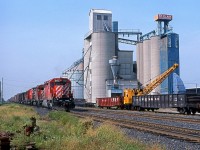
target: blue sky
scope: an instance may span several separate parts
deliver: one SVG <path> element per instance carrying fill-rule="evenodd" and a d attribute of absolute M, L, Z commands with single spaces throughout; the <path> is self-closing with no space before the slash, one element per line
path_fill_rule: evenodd
<path fill-rule="evenodd" d="M 123 1 L 119 0 L 94 0 L 35 0 L 0 0 L 0 78 L 4 77 L 4 96 L 6 100 L 17 93 L 28 90 L 30 88 L 42 83 L 51 78 L 60 76 L 63 70 L 69 67 L 71 64 L 82 56 L 83 42 L 84 36 L 89 30 L 89 12 L 91 8 L 112 10 L 113 16 L 113 21 L 119 21 L 119 29 L 140 29 L 144 34 L 155 29 L 156 25 L 153 18 L 157 13 L 169 14 L 173 15 L 173 19 L 170 24 L 173 28 L 174 32 L 179 34 L 180 42 L 180 71 L 181 77 L 187 88 L 196 85 L 200 86 L 200 71 L 199 67 L 200 61 L 200 9 L 199 11 L 200 1 L 194 0 L 147 0 L 127 0 Z M 135 46 L 129 46 L 128 49 L 135 51 Z"/>

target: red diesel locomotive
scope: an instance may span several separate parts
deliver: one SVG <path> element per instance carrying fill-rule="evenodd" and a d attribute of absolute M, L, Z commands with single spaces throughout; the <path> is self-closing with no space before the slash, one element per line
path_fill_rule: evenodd
<path fill-rule="evenodd" d="M 65 78 L 54 78 L 52 79 L 47 81 L 43 84 L 36 87 L 32 88 L 25 92 L 21 93 L 18 94 L 11 98 L 10 101 L 26 104 L 41 106 L 44 106 L 50 108 L 57 105 L 58 106 L 64 106 L 66 110 L 69 110 L 70 108 L 74 108 L 75 106 L 71 89 L 71 82 L 69 79 Z"/>

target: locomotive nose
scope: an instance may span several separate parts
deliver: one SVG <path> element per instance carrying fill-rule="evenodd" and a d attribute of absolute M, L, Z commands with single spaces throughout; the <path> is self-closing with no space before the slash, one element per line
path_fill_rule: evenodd
<path fill-rule="evenodd" d="M 62 98 L 63 92 L 63 87 L 61 86 L 56 86 L 56 89 L 55 94 L 57 98 Z"/>

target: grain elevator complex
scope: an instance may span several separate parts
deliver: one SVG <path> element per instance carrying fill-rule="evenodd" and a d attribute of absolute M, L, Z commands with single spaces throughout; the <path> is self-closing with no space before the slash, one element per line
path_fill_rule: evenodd
<path fill-rule="evenodd" d="M 83 58 L 77 61 L 69 68 L 63 72 L 63 76 L 69 78 L 72 82 L 72 86 L 75 99 L 84 99 L 89 103 L 96 103 L 96 98 L 106 97 L 110 97 L 118 95 L 123 95 L 123 90 L 126 88 L 140 88 L 144 87 L 170 67 L 175 63 L 179 64 L 179 35 L 173 32 L 169 25 L 169 24 L 172 19 L 172 15 L 159 14 L 154 17 L 157 24 L 157 29 L 149 32 L 150 33 L 143 34 L 138 30 L 118 30 L 118 21 L 112 21 L 112 12 L 108 10 L 91 9 L 89 13 L 89 32 L 85 35 L 84 39 Z M 185 90 L 183 83 L 179 76 L 180 72 L 178 68 L 175 72 L 168 77 L 164 82 L 151 92 L 151 94 L 167 94 L 184 92 Z M 136 51 L 136 61 L 133 60 L 133 50 L 120 50 L 118 42 L 128 44 L 135 45 Z M 134 40 L 129 38 L 130 36 L 135 38 Z"/>

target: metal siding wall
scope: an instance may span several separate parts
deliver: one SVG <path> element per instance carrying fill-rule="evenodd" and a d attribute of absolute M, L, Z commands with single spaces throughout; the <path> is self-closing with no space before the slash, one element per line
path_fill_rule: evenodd
<path fill-rule="evenodd" d="M 91 68 L 92 72 L 91 76 L 92 80 L 92 101 L 90 102 L 94 103 L 96 102 L 96 98 L 106 97 L 106 80 L 114 78 L 113 77 L 109 61 L 115 54 L 115 34 L 110 32 L 101 32 L 99 33 L 93 33 L 92 36 L 92 64 Z"/>
<path fill-rule="evenodd" d="M 75 70 L 77 71 L 72 70 L 65 73 L 67 74 L 62 76 L 68 78 L 71 82 L 72 89 L 73 95 L 75 99 L 82 99 L 84 98 L 83 93 L 83 76 L 82 78 L 83 74 L 83 70 Z"/>
<path fill-rule="evenodd" d="M 161 74 L 167 70 L 169 68 L 168 63 L 168 54 L 167 41 L 167 37 L 163 38 L 159 41 L 161 41 L 160 52 L 160 72 L 161 70 L 160 74 Z M 162 83 L 160 86 L 160 93 L 165 94 L 167 94 L 169 89 L 168 88 L 168 78 L 166 78 Z"/>
<path fill-rule="evenodd" d="M 179 38 L 178 34 L 172 33 L 168 35 L 168 67 L 171 67 L 174 63 L 178 63 L 179 65 Z M 168 81 L 169 94 L 172 94 L 173 92 L 173 74 L 172 74 L 168 77 L 169 83 Z M 178 74 L 179 76 L 180 72 L 180 64 L 179 66 L 174 72 Z M 172 44 L 169 44 L 169 40 L 170 42 Z"/>
<path fill-rule="evenodd" d="M 137 89 L 138 87 L 137 81 L 135 80 L 128 80 L 120 79 L 118 80 L 119 88 L 119 89 L 123 89 L 122 90 L 130 88 L 131 89 Z M 107 80 L 106 83 L 106 89 L 107 91 L 112 89 L 113 81 L 114 80 Z"/>
<path fill-rule="evenodd" d="M 89 17 L 89 31 L 92 31 L 93 29 L 93 14 L 90 10 Z"/>
<path fill-rule="evenodd" d="M 124 79 L 130 80 L 135 79 L 135 75 L 136 76 L 134 72 L 133 74 L 133 51 L 118 51 L 118 59 L 120 64 L 119 75 Z"/>
<path fill-rule="evenodd" d="M 113 21 L 113 27 L 112 32 L 118 32 L 118 21 Z"/>
<path fill-rule="evenodd" d="M 93 13 L 91 19 L 90 17 L 90 22 L 89 24 L 91 25 L 90 30 L 94 32 L 100 32 L 105 31 L 104 28 L 104 24 L 106 24 L 111 30 L 112 32 L 112 14 L 100 13 Z M 101 16 L 101 20 L 97 20 L 97 15 L 100 15 Z M 108 20 L 104 20 L 104 15 L 107 16 L 108 16 Z"/>

